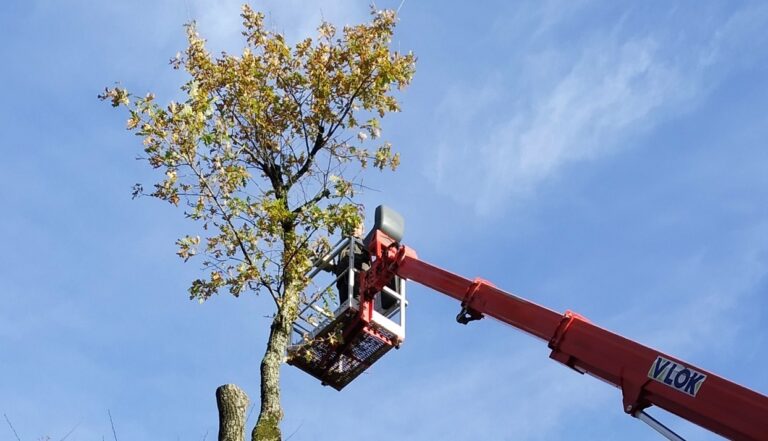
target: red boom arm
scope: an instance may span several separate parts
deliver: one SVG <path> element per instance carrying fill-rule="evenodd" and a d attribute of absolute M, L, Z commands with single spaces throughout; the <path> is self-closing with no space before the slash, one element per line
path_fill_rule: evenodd
<path fill-rule="evenodd" d="M 569 312 L 561 314 L 503 291 L 480 279 L 469 280 L 420 260 L 412 249 L 394 242 L 378 230 L 369 247 L 375 261 L 362 280 L 363 292 L 377 292 L 395 274 L 431 288 L 460 301 L 463 309 L 457 318 L 462 324 L 488 315 L 548 342 L 551 349 L 551 358 L 582 373 L 588 373 L 620 388 L 622 392 L 624 411 L 632 416 L 652 405 L 660 407 L 711 431 L 733 440 L 768 440 L 768 397 L 762 395 L 683 361 L 632 341 L 595 325 L 577 314 Z"/>

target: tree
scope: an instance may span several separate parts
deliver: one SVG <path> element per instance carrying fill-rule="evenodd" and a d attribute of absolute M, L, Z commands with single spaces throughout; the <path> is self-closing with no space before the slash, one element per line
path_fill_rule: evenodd
<path fill-rule="evenodd" d="M 190 234 L 178 239 L 178 255 L 186 261 L 200 255 L 206 276 L 191 282 L 189 297 L 202 302 L 224 289 L 236 297 L 245 292 L 268 293 L 276 306 L 261 367 L 260 414 L 251 436 L 255 440 L 281 440 L 279 424 L 283 415 L 280 400 L 279 371 L 307 282 L 305 275 L 313 260 L 328 251 L 331 235 L 350 232 L 361 222 L 362 208 L 356 200 L 363 170 L 370 167 L 382 170 L 399 166 L 399 157 L 387 142 L 375 144 L 380 136 L 380 120 L 389 112 L 400 111 L 394 88 L 402 89 L 411 82 L 416 57 L 389 49 L 396 22 L 395 12 L 372 10 L 370 23 L 344 27 L 341 33 L 327 21 L 318 26 L 318 37 L 289 46 L 283 36 L 264 27 L 264 15 L 246 5 L 241 8 L 246 45 L 240 57 L 223 53 L 215 58 L 209 53 L 193 22 L 187 25 L 188 48 L 170 61 L 174 69 L 185 69 L 190 78 L 180 87 L 187 99 L 160 106 L 152 93 L 138 97 L 119 86 L 108 88 L 98 97 L 130 112 L 126 127 L 142 137 L 147 163 L 165 174 L 148 194 L 183 208 L 186 216 L 200 223 L 200 235 Z M 142 185 L 134 186 L 134 196 L 145 194 Z"/>

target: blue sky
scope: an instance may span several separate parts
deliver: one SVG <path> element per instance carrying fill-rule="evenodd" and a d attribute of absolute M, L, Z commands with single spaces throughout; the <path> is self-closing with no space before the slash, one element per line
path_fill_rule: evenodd
<path fill-rule="evenodd" d="M 428 261 L 469 277 L 479 276 L 558 311 L 575 310 L 603 326 L 767 394 L 768 219 L 768 7 L 762 2 L 734 1 L 665 2 L 551 1 L 466 3 L 406 0 L 394 44 L 420 57 L 413 86 L 402 96 L 403 112 L 384 122 L 384 134 L 403 155 L 397 174 L 371 174 L 364 199 L 370 210 L 380 202 L 396 207 L 407 218 L 406 242 Z M 0 5 L 1 160 L 0 273 L 0 404 L 23 440 L 60 439 L 76 425 L 68 440 L 111 439 L 108 408 L 120 439 L 203 440 L 216 438 L 215 387 L 234 381 L 257 399 L 259 359 L 263 351 L 270 303 L 265 298 L 220 296 L 202 305 L 187 300 L 186 287 L 199 269 L 174 257 L 174 239 L 190 228 L 179 212 L 155 199 L 130 199 L 131 184 L 152 182 L 153 174 L 136 158 L 141 142 L 123 129 L 125 116 L 95 99 L 102 88 L 116 81 L 137 92 L 152 91 L 169 101 L 184 78 L 166 63 L 185 44 L 181 24 L 194 18 L 213 49 L 239 50 L 239 1 L 174 0 L 121 2 L 5 0 Z M 289 366 L 284 369 L 285 432 L 293 440 L 410 440 L 659 439 L 648 427 L 622 414 L 620 392 L 590 377 L 580 376 L 548 359 L 546 345 L 489 319 L 463 327 L 455 324 L 456 302 L 411 284 L 407 343 L 339 394 Z M 335 0 L 322 2 L 274 1 L 252 3 L 293 41 L 310 33 L 322 18 L 341 25 L 367 19 L 365 2 Z M 719 439 L 658 410 L 651 412 L 691 439 Z M 2 420 L 0 439 L 16 439 Z M 377 7 L 398 7 L 401 1 L 379 1 Z"/>

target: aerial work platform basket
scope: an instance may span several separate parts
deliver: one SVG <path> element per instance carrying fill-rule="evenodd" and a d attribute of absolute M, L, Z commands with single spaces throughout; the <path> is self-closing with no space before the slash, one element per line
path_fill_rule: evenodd
<path fill-rule="evenodd" d="M 318 261 L 308 275 L 310 283 L 305 293 L 299 316 L 294 324 L 291 343 L 287 351 L 287 362 L 313 376 L 325 384 L 339 391 L 365 371 L 376 361 L 393 348 L 397 348 L 405 339 L 406 305 L 405 280 L 395 276 L 379 293 L 371 297 L 358 295 L 359 277 L 370 266 L 370 258 L 364 242 L 355 237 L 347 237 L 339 241 L 328 254 Z"/>

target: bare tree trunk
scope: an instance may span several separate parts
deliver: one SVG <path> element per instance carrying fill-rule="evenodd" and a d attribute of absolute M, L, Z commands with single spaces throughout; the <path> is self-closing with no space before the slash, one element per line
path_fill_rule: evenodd
<path fill-rule="evenodd" d="M 216 392 L 216 396 L 219 415 L 219 430 L 218 441 L 244 441 L 244 433 L 246 416 L 245 414 L 249 401 L 248 397 L 244 391 L 234 384 L 226 384 L 217 388 Z"/>
<path fill-rule="evenodd" d="M 260 371 L 261 375 L 261 404 L 259 417 L 257 423 L 252 432 L 252 441 L 281 441 L 281 433 L 279 424 L 283 417 L 283 412 L 280 401 L 280 369 L 290 338 L 292 326 L 298 313 L 299 291 L 286 292 L 283 303 L 272 323 L 266 351 L 261 363 Z"/>

